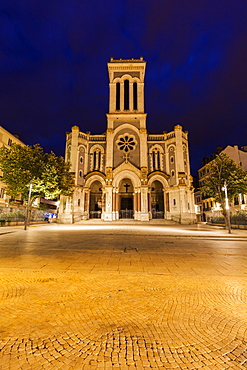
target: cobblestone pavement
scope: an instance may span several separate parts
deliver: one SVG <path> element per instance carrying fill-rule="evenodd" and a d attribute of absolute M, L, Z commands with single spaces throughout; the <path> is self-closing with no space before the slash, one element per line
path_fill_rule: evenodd
<path fill-rule="evenodd" d="M 25 231 L 20 228 L 0 228 L 0 370 L 24 369 L 39 370 L 60 369 L 64 370 L 95 369 L 187 369 L 222 370 L 226 369 L 247 370 L 247 233 L 237 231 L 229 237 L 224 230 L 192 226 L 179 227 L 156 225 L 151 226 L 119 224 L 108 225 L 83 223 L 75 226 L 55 225 L 32 227 Z"/>

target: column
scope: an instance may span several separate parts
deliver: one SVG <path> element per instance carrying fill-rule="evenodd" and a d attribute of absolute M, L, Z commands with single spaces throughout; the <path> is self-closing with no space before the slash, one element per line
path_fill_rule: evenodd
<path fill-rule="evenodd" d="M 137 210 L 138 212 L 137 207 L 137 193 L 135 189 L 134 196 L 134 208 L 133 206 L 134 210 L 134 219 L 137 219 Z"/>
<path fill-rule="evenodd" d="M 133 82 L 129 82 L 129 110 L 132 111 L 133 111 Z"/>
<path fill-rule="evenodd" d="M 148 195 L 148 212 L 151 212 L 151 194 L 149 190 Z"/>
<path fill-rule="evenodd" d="M 110 185 L 108 188 L 108 185 L 105 189 L 106 193 L 106 211 L 104 217 L 105 220 L 112 221 L 113 215 L 112 209 L 113 205 L 112 188 Z"/>
<path fill-rule="evenodd" d="M 115 205 L 116 215 L 116 219 L 119 219 L 119 194 L 117 189 L 115 197 Z"/>
<path fill-rule="evenodd" d="M 141 208 L 141 194 L 139 190 L 137 194 L 138 195 L 137 200 L 137 211 L 140 212 Z"/>
<path fill-rule="evenodd" d="M 141 189 L 141 220 L 144 221 L 149 221 L 148 204 L 148 187 L 146 186 L 142 186 Z"/>
<path fill-rule="evenodd" d="M 120 111 L 123 112 L 124 110 L 124 82 L 123 80 L 120 84 Z"/>
<path fill-rule="evenodd" d="M 115 188 L 113 191 L 113 206 L 112 209 L 114 213 L 116 210 L 116 197 Z"/>

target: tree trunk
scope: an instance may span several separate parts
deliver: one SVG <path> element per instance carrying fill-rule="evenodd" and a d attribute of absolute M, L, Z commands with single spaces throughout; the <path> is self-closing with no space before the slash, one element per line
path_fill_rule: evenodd
<path fill-rule="evenodd" d="M 223 215 L 225 220 L 225 227 L 229 234 L 231 233 L 231 229 L 230 216 L 229 210 L 224 209 L 223 211 Z"/>
<path fill-rule="evenodd" d="M 27 226 L 29 226 L 31 218 L 32 207 L 33 201 L 34 203 L 35 198 L 31 198 L 30 203 L 28 208 L 27 221 Z"/>

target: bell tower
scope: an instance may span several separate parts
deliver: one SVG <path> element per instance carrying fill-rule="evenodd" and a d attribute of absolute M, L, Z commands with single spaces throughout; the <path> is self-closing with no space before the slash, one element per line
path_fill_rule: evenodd
<path fill-rule="evenodd" d="M 146 63 L 141 56 L 138 60 L 134 58 L 128 59 L 115 59 L 112 57 L 108 63 L 109 85 L 109 112 L 107 115 L 107 142 L 106 167 L 116 168 L 124 161 L 129 161 L 137 167 L 147 167 L 147 146 L 146 113 L 144 113 L 144 82 Z M 135 146 L 125 155 L 124 159 L 121 150 L 120 140 L 133 140 Z M 125 151 L 128 150 L 126 145 Z"/>
<path fill-rule="evenodd" d="M 141 56 L 139 59 L 117 59 L 111 58 L 108 64 L 109 82 L 110 95 L 109 98 L 109 113 L 121 114 L 138 113 L 144 113 L 144 80 L 146 63 Z"/>

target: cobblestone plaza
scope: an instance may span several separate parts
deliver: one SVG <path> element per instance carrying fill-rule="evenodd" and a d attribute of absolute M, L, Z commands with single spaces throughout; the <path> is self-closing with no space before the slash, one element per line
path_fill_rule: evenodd
<path fill-rule="evenodd" d="M 89 369 L 188 369 L 221 370 L 228 369 L 247 370 L 247 231 L 235 231 L 230 235 L 224 230 L 207 226 L 179 226 L 158 224 L 124 223 L 105 224 L 86 221 L 79 225 L 50 225 L 31 227 L 26 231 L 19 227 L 0 228 L 0 370 L 25 369 L 35 370 L 52 369 L 72 370 Z"/>

